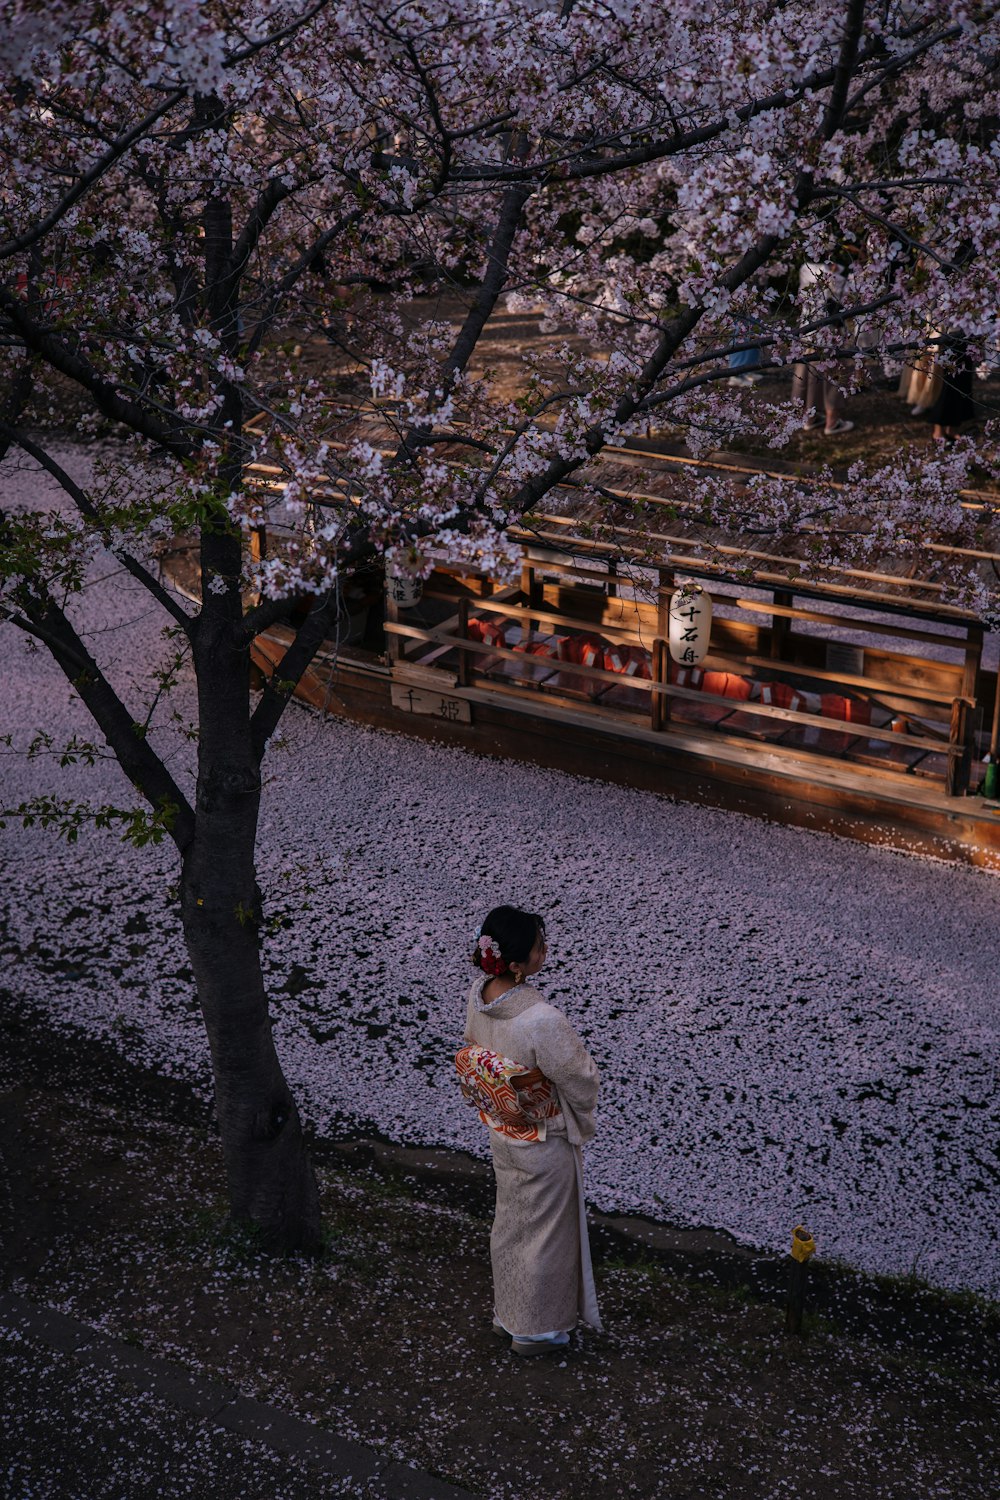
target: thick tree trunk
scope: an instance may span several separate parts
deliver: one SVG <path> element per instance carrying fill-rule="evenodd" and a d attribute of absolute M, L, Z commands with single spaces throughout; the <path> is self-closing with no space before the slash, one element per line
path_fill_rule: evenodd
<path fill-rule="evenodd" d="M 199 765 L 194 836 L 184 853 L 181 892 L 184 931 L 211 1051 L 218 1112 L 233 1219 L 254 1225 L 268 1248 L 314 1252 L 320 1241 L 318 1193 L 297 1110 L 278 1061 L 260 961 L 259 930 L 262 912 L 254 862 L 260 793 L 260 769 L 251 746 L 249 719 L 249 652 L 241 642 L 238 609 L 208 606 L 200 615 L 194 649 L 200 708 Z M 212 561 L 231 576 L 239 570 L 239 539 L 203 537 L 203 571 Z"/>
<path fill-rule="evenodd" d="M 319 1203 L 315 1178 L 306 1149 L 298 1112 L 278 1061 L 261 968 L 256 922 L 241 912 L 260 914 L 254 895 L 253 857 L 239 859 L 230 841 L 217 838 L 217 817 L 207 817 L 184 861 L 183 888 L 184 930 L 209 1043 L 232 1218 L 256 1228 L 266 1249 L 315 1253 L 320 1243 Z M 221 799 L 254 798 L 254 793 L 228 788 Z M 226 822 L 238 821 L 230 809 Z"/>
<path fill-rule="evenodd" d="M 260 795 L 260 756 L 254 749 L 250 715 L 250 655 L 243 624 L 242 583 L 242 534 L 222 507 L 204 517 L 201 528 L 202 608 L 195 624 L 192 645 L 199 697 L 199 755 L 194 837 L 183 853 L 182 906 L 184 928 L 212 1056 L 217 1106 L 233 1219 L 255 1226 L 268 1248 L 315 1252 L 320 1242 L 318 1193 L 297 1110 L 277 1057 L 260 961 L 261 900 L 256 878 L 255 851 Z M 210 197 L 204 207 L 204 298 L 212 325 L 230 359 L 240 359 L 239 276 L 233 265 L 233 207 L 227 198 Z M 238 494 L 243 484 L 243 395 L 239 384 L 221 381 L 217 436 L 221 450 L 217 473 L 222 495 Z M 195 110 L 205 120 L 225 118 L 220 100 L 206 97 Z"/>

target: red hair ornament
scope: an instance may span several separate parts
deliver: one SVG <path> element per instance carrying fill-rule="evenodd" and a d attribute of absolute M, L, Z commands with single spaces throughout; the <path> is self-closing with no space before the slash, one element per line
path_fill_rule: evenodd
<path fill-rule="evenodd" d="M 474 961 L 490 976 L 496 977 L 506 972 L 509 966 L 503 957 L 499 946 L 493 938 L 485 935 L 480 935 L 477 940 L 476 949 L 473 956 Z"/>

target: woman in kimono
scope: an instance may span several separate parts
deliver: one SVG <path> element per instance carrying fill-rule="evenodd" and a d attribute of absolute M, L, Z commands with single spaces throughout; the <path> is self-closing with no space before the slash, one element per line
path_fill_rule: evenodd
<path fill-rule="evenodd" d="M 528 1356 L 554 1351 L 567 1344 L 579 1318 L 601 1329 L 586 1227 L 581 1148 L 594 1135 L 594 1110 L 598 1089 L 598 1069 L 567 1017 L 548 1003 L 530 981 L 546 960 L 545 928 L 541 918 L 507 905 L 489 912 L 471 958 L 481 971 L 469 991 L 465 1045 L 487 1052 L 474 1054 L 474 1060 L 498 1067 L 514 1062 L 514 1099 L 522 1074 L 541 1069 L 542 1115 L 523 1120 L 501 1110 L 480 1109 L 480 1118 L 488 1125 L 496 1183 L 496 1206 L 491 1241 L 494 1294 L 494 1333 L 510 1339 L 513 1353 Z"/>

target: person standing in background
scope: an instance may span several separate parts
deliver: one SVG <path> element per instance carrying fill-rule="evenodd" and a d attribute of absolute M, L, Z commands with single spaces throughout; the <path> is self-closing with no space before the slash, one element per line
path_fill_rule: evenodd
<path fill-rule="evenodd" d="M 594 1136 L 594 1111 L 598 1089 L 598 1068 L 568 1018 L 545 1000 L 529 980 L 544 964 L 547 950 L 542 918 L 508 905 L 491 910 L 483 924 L 471 957 L 480 972 L 468 995 L 465 1046 L 455 1058 L 463 1091 L 488 1127 L 496 1184 L 496 1207 L 491 1239 L 494 1298 L 493 1332 L 511 1340 L 511 1352 L 525 1357 L 564 1348 L 580 1318 L 598 1330 L 601 1326 L 589 1249 L 583 1185 L 582 1146 Z"/>
<path fill-rule="evenodd" d="M 793 377 L 793 399 L 803 402 L 804 413 L 802 426 L 805 431 L 822 429 L 826 436 L 843 434 L 852 430 L 855 424 L 843 417 L 843 396 L 839 387 L 816 368 L 812 362 L 804 361 L 796 364 Z M 799 270 L 800 307 L 803 323 L 817 323 L 823 316 L 834 317 L 843 307 L 840 299 L 844 286 L 844 277 L 837 265 L 805 262 Z"/>

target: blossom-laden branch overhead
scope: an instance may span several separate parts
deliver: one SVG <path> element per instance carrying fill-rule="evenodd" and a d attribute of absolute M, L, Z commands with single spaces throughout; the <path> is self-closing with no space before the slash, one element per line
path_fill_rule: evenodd
<path fill-rule="evenodd" d="M 384 9 L 369 3 L 65 3 L 44 7 L 0 4 L 0 157 L 0 339 L 35 362 L 36 414 L 67 379 L 131 443 L 127 465 L 155 467 L 164 527 L 236 536 L 267 518 L 278 490 L 289 545 L 255 566 L 228 553 L 205 565 L 206 609 L 253 592 L 252 631 L 274 616 L 292 591 L 327 599 L 347 570 L 372 549 L 419 573 L 442 554 L 503 570 L 514 558 L 507 529 L 571 481 L 598 495 L 600 452 L 658 424 L 698 453 L 748 436 L 781 448 L 795 428 L 787 405 L 747 406 L 722 387 L 729 352 L 759 346 L 779 366 L 803 358 L 851 390 L 949 340 L 980 366 L 997 362 L 1000 216 L 995 133 L 1000 26 L 995 7 L 948 3 L 721 3 L 428 3 Z M 874 515 L 868 548 L 910 550 L 933 511 L 953 543 L 980 544 L 988 512 L 946 514 L 922 497 L 939 491 L 938 468 L 909 464 L 852 477 Z M 519 393 L 492 380 L 484 340 L 499 317 L 513 312 L 534 326 Z M 795 527 L 783 485 L 757 484 L 746 533 Z M 122 495 L 113 525 L 140 562 L 151 514 Z M 974 566 L 948 583 L 983 612 L 993 608 L 988 579 Z M 834 491 L 809 525 L 843 538 L 843 515 Z M 805 261 L 823 270 L 807 302 L 796 273 Z M 988 474 L 997 456 L 988 430 L 973 459 Z M 711 504 L 739 538 L 741 512 Z M 816 567 L 839 552 L 813 539 Z"/>

